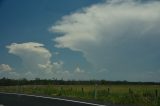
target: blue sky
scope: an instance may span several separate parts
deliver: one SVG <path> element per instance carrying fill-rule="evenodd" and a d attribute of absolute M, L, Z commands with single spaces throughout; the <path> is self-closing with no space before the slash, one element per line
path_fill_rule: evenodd
<path fill-rule="evenodd" d="M 160 3 L 156 1 L 141 2 L 133 0 L 129 1 L 125 0 L 111 0 L 107 1 L 103 0 L 69 0 L 67 3 L 66 0 L 1 0 L 0 3 L 0 51 L 0 77 L 19 78 L 24 78 L 33 79 L 38 77 L 41 78 L 75 79 L 77 80 L 82 79 L 96 79 L 117 80 L 140 81 L 160 81 L 159 74 L 160 76 L 160 42 L 159 44 L 160 36 L 159 28 L 160 22 L 159 20 L 160 16 Z"/>

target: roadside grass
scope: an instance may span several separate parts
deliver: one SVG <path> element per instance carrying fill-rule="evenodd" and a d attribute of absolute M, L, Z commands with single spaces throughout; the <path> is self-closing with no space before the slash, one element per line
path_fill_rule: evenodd
<path fill-rule="evenodd" d="M 22 86 L 0 86 L 0 92 L 7 92 L 22 93 L 39 95 L 56 96 L 68 97 L 84 99 L 85 100 L 92 100 L 109 103 L 118 104 L 132 104 L 144 106 L 160 106 L 160 85 L 24 85 Z"/>

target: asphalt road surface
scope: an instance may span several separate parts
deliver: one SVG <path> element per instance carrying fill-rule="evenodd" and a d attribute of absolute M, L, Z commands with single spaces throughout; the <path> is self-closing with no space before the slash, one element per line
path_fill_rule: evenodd
<path fill-rule="evenodd" d="M 30 95 L 23 94 L 9 93 L 0 93 L 0 106 L 106 106 L 108 105 L 103 105 L 91 103 L 79 101 L 72 100 L 66 99 L 57 98 L 49 97 L 40 96 Z"/>

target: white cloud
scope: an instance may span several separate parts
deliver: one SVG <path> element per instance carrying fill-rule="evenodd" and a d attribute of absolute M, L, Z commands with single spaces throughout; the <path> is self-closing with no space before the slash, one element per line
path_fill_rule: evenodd
<path fill-rule="evenodd" d="M 120 2 L 117 0 L 113 0 L 104 3 L 96 4 L 87 8 L 83 8 L 82 10 L 67 16 L 65 16 L 53 26 L 50 29 L 51 31 L 62 34 L 53 40 L 58 44 L 54 45 L 59 48 L 69 48 L 74 51 L 79 51 L 83 53 L 86 59 L 96 65 L 100 69 L 104 68 L 112 72 L 118 72 L 118 73 L 122 72 L 129 76 L 133 75 L 139 71 L 143 71 L 154 70 L 159 69 L 159 65 L 156 59 L 160 57 L 160 52 L 159 48 L 160 42 L 160 29 L 159 31 L 160 23 L 160 2 L 156 1 L 152 2 L 139 2 L 135 0 L 121 0 Z M 117 76 L 112 76 L 122 80 L 124 76 L 119 77 Z"/>
<path fill-rule="evenodd" d="M 14 71 L 12 71 L 7 74 L 9 75 L 3 75 L 5 76 L 12 79 L 18 79 L 22 77 L 20 74 Z"/>
<path fill-rule="evenodd" d="M 94 73 L 90 74 L 83 69 L 79 67 L 77 67 L 73 70 L 75 71 L 72 73 L 72 78 L 76 80 L 89 80 L 93 77 L 91 77 L 93 74 Z"/>
<path fill-rule="evenodd" d="M 81 69 L 78 67 L 77 67 L 74 72 L 77 73 L 84 73 L 85 71 Z"/>
<path fill-rule="evenodd" d="M 0 64 L 0 72 L 9 72 L 13 70 L 9 65 L 5 64 Z"/>
<path fill-rule="evenodd" d="M 9 53 L 13 54 L 20 57 L 22 59 L 24 70 L 22 67 L 21 73 L 19 70 L 18 74 L 16 72 L 12 73 L 9 74 L 8 77 L 12 77 L 18 76 L 19 78 L 23 78 L 24 77 L 29 79 L 40 78 L 44 78 L 49 79 L 53 78 L 62 79 L 62 78 L 66 80 L 69 79 L 76 79 L 78 78 L 74 76 L 80 76 L 78 75 L 83 73 L 85 72 L 78 67 L 77 67 L 73 73 L 72 70 L 68 70 L 64 69 L 64 65 L 63 61 L 53 62 L 51 61 L 51 57 L 52 55 L 49 50 L 46 49 L 43 44 L 32 42 L 28 42 L 26 43 L 19 43 L 21 44 L 16 43 L 12 43 L 12 44 L 7 46 L 8 50 L 9 48 Z M 19 74 L 19 76 L 17 75 Z"/>
<path fill-rule="evenodd" d="M 23 61 L 25 64 L 30 65 L 30 67 L 40 64 L 45 64 L 50 63 L 50 59 L 52 55 L 51 54 L 45 47 L 44 49 L 44 45 L 39 43 L 31 42 L 28 42 L 26 43 L 17 44 L 19 43 L 13 43 L 10 45 L 6 47 L 9 49 L 9 53 L 13 54 L 20 57 Z"/>
<path fill-rule="evenodd" d="M 57 55 L 61 54 L 58 52 L 53 53 L 56 55 Z"/>
<path fill-rule="evenodd" d="M 13 54 L 20 57 L 22 60 L 24 69 L 22 70 L 24 71 L 19 73 L 23 76 L 20 77 L 26 77 L 32 79 L 39 77 L 40 78 L 51 78 L 55 75 L 57 71 L 62 71 L 63 63 L 62 61 L 58 62 L 52 62 L 51 59 L 52 54 L 51 54 L 49 50 L 45 48 L 43 44 L 39 43 L 32 42 L 29 42 L 25 43 L 19 43 L 21 44 L 16 43 L 12 43 L 12 44 L 7 46 L 8 50 L 9 48 L 9 53 Z"/>
<path fill-rule="evenodd" d="M 57 62 L 56 62 L 45 64 L 38 64 L 38 67 L 43 70 L 49 70 L 47 71 L 51 70 L 49 71 L 56 70 L 54 71 L 58 70 L 62 70 L 61 69 L 63 66 L 63 62 L 61 61 Z"/>
<path fill-rule="evenodd" d="M 14 71 L 16 70 L 9 65 L 7 64 L 0 64 L 0 78 L 4 77 L 17 79 L 18 78 L 20 77 L 18 73 Z"/>

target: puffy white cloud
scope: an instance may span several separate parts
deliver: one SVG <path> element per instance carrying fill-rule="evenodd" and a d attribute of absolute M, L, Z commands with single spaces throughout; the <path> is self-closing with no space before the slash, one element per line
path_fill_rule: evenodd
<path fill-rule="evenodd" d="M 23 76 L 24 78 L 33 79 L 38 78 L 38 77 L 34 75 L 31 71 L 26 71 Z"/>
<path fill-rule="evenodd" d="M 5 64 L 0 64 L 0 72 L 9 72 L 13 70 L 9 65 Z"/>
<path fill-rule="evenodd" d="M 45 48 L 43 44 L 39 43 L 32 42 L 29 42 L 25 43 L 12 43 L 11 45 L 5 46 L 9 49 L 9 53 L 13 54 L 20 57 L 22 59 L 24 70 L 23 68 L 23 72 L 19 72 L 22 76 L 20 77 L 26 77 L 31 79 L 39 77 L 40 78 L 52 78 L 56 73 L 56 71 L 61 71 L 63 66 L 63 62 L 52 62 L 51 59 L 52 54 L 51 54 L 49 50 Z"/>
<path fill-rule="evenodd" d="M 6 78 L 17 79 L 22 78 L 22 76 L 18 73 L 16 71 L 12 71 L 7 74 L 9 75 L 2 75 L 8 77 Z"/>
<path fill-rule="evenodd" d="M 73 71 L 76 73 L 83 73 L 86 72 L 78 67 Z"/>
<path fill-rule="evenodd" d="M 18 78 L 20 77 L 18 73 L 14 71 L 16 70 L 9 65 L 7 64 L 0 64 L 0 78 L 4 77 L 17 79 Z"/>
<path fill-rule="evenodd" d="M 63 62 L 61 61 L 57 62 L 56 62 L 45 64 L 38 64 L 38 67 L 43 70 L 50 71 L 55 70 L 53 71 L 61 70 L 63 66 Z"/>
<path fill-rule="evenodd" d="M 39 78 L 47 78 L 45 79 L 55 78 L 62 79 L 62 78 L 66 80 L 69 79 L 76 79 L 80 76 L 78 75 L 83 73 L 85 72 L 78 67 L 77 67 L 73 73 L 72 70 L 68 70 L 64 69 L 64 65 L 63 61 L 53 62 L 51 61 L 51 57 L 52 55 L 49 50 L 45 48 L 43 44 L 32 42 L 29 42 L 25 43 L 19 43 L 21 44 L 16 43 L 12 43 L 12 44 L 7 46 L 8 50 L 9 48 L 9 53 L 13 54 L 20 57 L 21 58 L 23 63 L 23 67 L 21 71 L 8 74 L 9 75 L 4 75 L 13 78 L 15 78 L 17 75 L 17 78 L 26 78 L 30 79 Z M 55 55 L 59 54 L 55 52 L 56 53 Z M 82 79 L 82 74 L 81 77 Z M 78 77 L 75 77 L 76 76 Z"/>
<path fill-rule="evenodd" d="M 9 53 L 13 54 L 20 57 L 23 61 L 25 64 L 30 65 L 30 67 L 40 64 L 45 64 L 50 63 L 50 59 L 52 55 L 51 54 L 45 47 L 44 49 L 44 45 L 39 43 L 31 42 L 28 42 L 26 43 L 17 44 L 19 43 L 13 43 L 10 45 L 6 47 L 9 49 Z"/>
<path fill-rule="evenodd" d="M 67 16 L 65 16 L 53 26 L 50 29 L 51 31 L 62 34 L 53 40 L 58 44 L 54 45 L 59 48 L 69 48 L 74 51 L 79 51 L 83 53 L 86 59 L 94 64 L 100 69 L 104 68 L 108 70 L 112 73 L 113 78 L 118 79 L 123 79 L 125 75 L 121 75 L 121 71 L 122 72 L 129 77 L 136 74 L 137 72 L 142 71 L 145 75 L 145 71 L 156 70 L 160 68 L 160 66 L 158 58 L 160 58 L 160 52 L 159 48 L 160 42 L 160 29 L 159 31 L 160 23 L 160 2 L 156 1 L 145 2 L 141 2 L 134 0 L 111 0 L 107 2 L 96 4 L 90 7 L 84 8 L 80 11 L 79 11 Z"/>
<path fill-rule="evenodd" d="M 75 68 L 72 74 L 72 78 L 76 80 L 90 80 L 92 75 L 93 75 L 93 73 L 89 73 L 87 72 L 83 69 L 78 66 L 78 67 Z"/>

